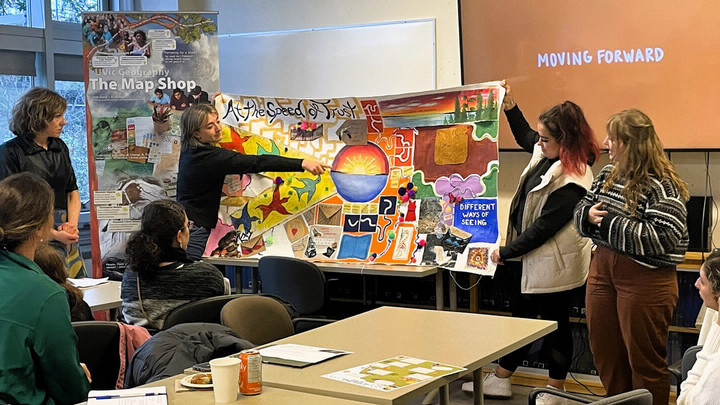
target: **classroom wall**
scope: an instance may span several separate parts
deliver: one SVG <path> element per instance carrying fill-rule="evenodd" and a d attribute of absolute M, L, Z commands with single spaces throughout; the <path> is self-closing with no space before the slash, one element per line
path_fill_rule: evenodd
<path fill-rule="evenodd" d="M 317 27 L 323 27 L 430 18 L 434 18 L 436 22 L 436 46 L 437 84 L 438 88 L 461 86 L 460 47 L 457 0 L 368 0 L 351 2 L 331 0 L 308 0 L 293 2 L 282 0 L 245 0 L 241 2 L 233 0 L 177 0 L 180 11 L 195 11 L 202 10 L 219 11 L 219 34 L 283 30 Z M 500 203 L 499 218 L 500 234 L 504 237 L 506 232 L 509 203 L 516 189 L 519 176 L 529 160 L 530 155 L 521 151 L 500 152 L 501 168 L 498 187 Z M 670 154 L 680 176 L 688 183 L 691 195 L 705 195 L 705 152 L 675 152 Z M 720 152 L 711 152 L 710 157 L 709 178 L 720 179 Z M 608 162 L 606 154 L 593 168 L 596 173 Z M 720 184 L 716 184 L 712 194 L 715 201 L 720 201 Z M 720 229 L 714 227 L 713 240 L 720 241 Z M 718 218 L 718 211 L 714 209 L 713 217 Z M 511 137 L 511 134 L 500 134 L 501 137 Z M 605 131 L 602 127 L 595 131 Z M 534 120 L 528 117 L 532 125 Z"/>

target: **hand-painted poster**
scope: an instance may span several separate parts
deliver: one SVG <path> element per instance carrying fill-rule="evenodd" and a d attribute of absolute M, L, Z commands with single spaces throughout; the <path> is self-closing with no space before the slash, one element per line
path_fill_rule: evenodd
<path fill-rule="evenodd" d="M 497 220 L 498 128 L 499 106 L 505 91 L 496 82 L 421 93 L 372 98 L 306 99 L 267 98 L 241 95 L 221 94 L 215 100 L 224 128 L 220 146 L 246 154 L 271 154 L 302 158 L 313 157 L 331 166 L 332 170 L 317 177 L 309 173 L 269 173 L 239 177 L 227 181 L 216 227 L 208 242 L 205 256 L 233 257 L 274 254 L 313 260 L 417 265 L 430 264 L 481 274 L 494 274 L 495 265 L 489 260 L 489 252 L 499 244 Z"/>
<path fill-rule="evenodd" d="M 131 232 L 139 230 L 142 210 L 151 201 L 162 198 L 174 198 L 180 147 L 179 119 L 182 111 L 194 103 L 209 103 L 209 96 L 219 89 L 217 30 L 217 13 L 159 13 L 150 14 L 126 13 L 84 13 L 82 26 L 87 112 L 88 145 L 91 198 L 91 216 L 94 276 L 104 275 L 118 278 L 125 267 L 124 253 L 125 243 Z"/>

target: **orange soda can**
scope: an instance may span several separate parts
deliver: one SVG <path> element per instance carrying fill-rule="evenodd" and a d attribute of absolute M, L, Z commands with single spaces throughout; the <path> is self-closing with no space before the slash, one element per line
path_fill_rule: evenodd
<path fill-rule="evenodd" d="M 244 350 L 240 353 L 239 357 L 241 361 L 239 379 L 239 391 L 244 395 L 256 395 L 262 393 L 262 358 L 259 351 L 250 349 L 248 350 Z"/>

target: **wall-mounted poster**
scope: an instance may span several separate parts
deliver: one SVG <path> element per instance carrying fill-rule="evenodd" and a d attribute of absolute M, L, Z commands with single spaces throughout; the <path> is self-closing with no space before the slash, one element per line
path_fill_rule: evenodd
<path fill-rule="evenodd" d="M 94 276 L 104 275 L 119 278 L 125 267 L 125 243 L 131 232 L 139 230 L 142 210 L 151 201 L 162 198 L 174 198 L 180 147 L 179 119 L 182 111 L 194 103 L 209 103 L 208 94 L 213 94 L 219 87 L 217 32 L 217 13 L 189 13 L 161 12 L 149 13 L 84 13 L 82 27 L 86 93 L 89 167 L 91 198 L 91 220 Z"/>
<path fill-rule="evenodd" d="M 220 146 L 246 154 L 266 154 L 319 159 L 333 169 L 317 177 L 309 173 L 267 173 L 236 179 L 225 190 L 217 225 L 206 249 L 205 256 L 227 257 L 217 243 L 229 234 L 236 246 L 263 236 L 263 251 L 248 250 L 249 256 L 269 254 L 291 256 L 310 260 L 417 265 L 430 264 L 481 274 L 493 274 L 495 267 L 487 255 L 500 243 L 497 222 L 498 126 L 499 107 L 505 91 L 497 81 L 429 92 L 370 98 L 312 99 L 267 98 L 222 93 L 214 101 L 225 126 Z"/>

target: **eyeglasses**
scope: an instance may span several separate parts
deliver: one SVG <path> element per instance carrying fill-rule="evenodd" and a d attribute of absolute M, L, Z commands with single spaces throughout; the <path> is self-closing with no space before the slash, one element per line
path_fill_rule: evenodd
<path fill-rule="evenodd" d="M 179 230 L 185 230 L 183 229 L 188 228 L 188 230 L 192 230 L 194 226 L 194 221 L 190 220 L 189 219 L 185 227 L 184 227 Z"/>

